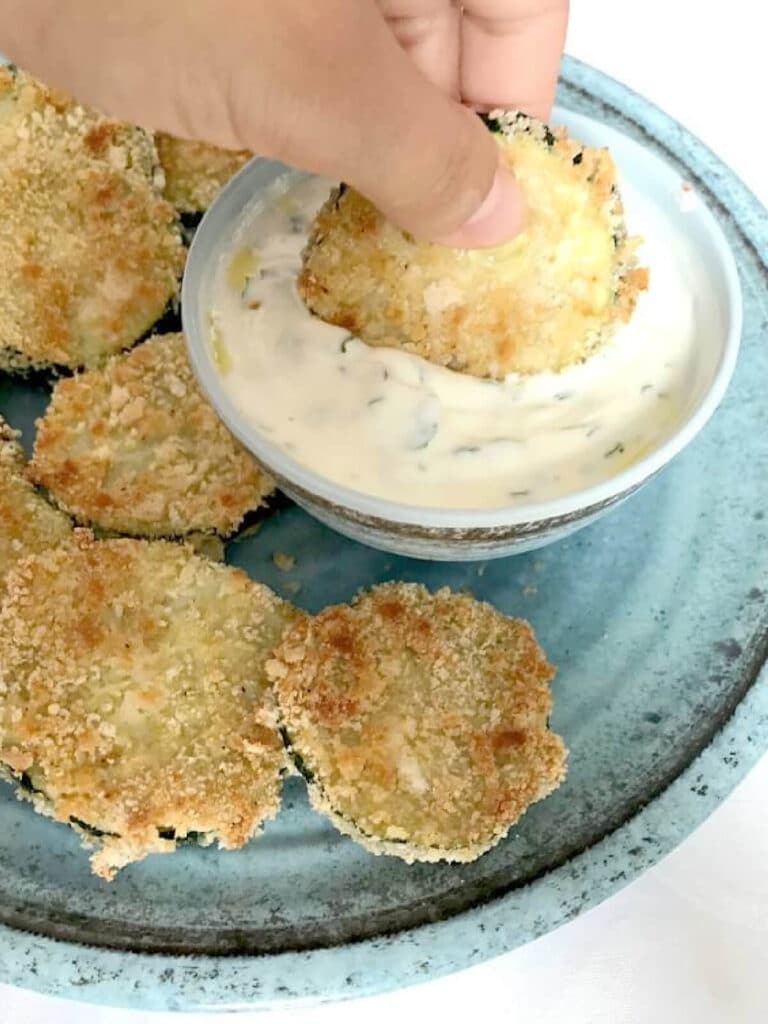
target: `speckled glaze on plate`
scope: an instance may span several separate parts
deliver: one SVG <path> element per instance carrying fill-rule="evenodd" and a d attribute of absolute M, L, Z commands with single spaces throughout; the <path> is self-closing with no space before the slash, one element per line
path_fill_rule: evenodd
<path fill-rule="evenodd" d="M 127 868 L 111 886 L 91 876 L 75 836 L 0 790 L 0 981 L 98 1003 L 162 1009 L 225 1009 L 274 1006 L 294 1000 L 333 1000 L 403 986 L 479 962 L 550 931 L 613 892 L 664 855 L 707 816 L 768 746 L 768 676 L 763 668 L 768 646 L 768 305 L 765 262 L 768 251 L 768 216 L 733 174 L 687 132 L 627 89 L 571 59 L 565 63 L 560 102 L 618 127 L 661 153 L 689 177 L 719 218 L 738 259 L 745 304 L 743 347 L 733 383 L 719 412 L 689 449 L 629 503 L 583 532 L 541 551 L 483 565 L 432 564 L 401 559 L 345 541 L 291 505 L 277 511 L 255 536 L 230 544 L 228 558 L 287 595 L 298 581 L 296 600 L 310 610 L 350 597 L 357 588 L 389 577 L 468 588 L 506 612 L 529 617 L 557 665 L 554 724 L 571 748 L 569 780 L 554 796 L 531 810 L 506 841 L 474 865 L 405 865 L 391 858 L 373 858 L 310 812 L 299 779 L 286 785 L 284 810 L 262 838 L 238 853 L 188 849 Z M 32 420 L 46 404 L 44 390 L 0 380 L 0 412 L 31 436 Z M 293 572 L 280 572 L 271 559 L 278 549 L 298 558 Z"/>

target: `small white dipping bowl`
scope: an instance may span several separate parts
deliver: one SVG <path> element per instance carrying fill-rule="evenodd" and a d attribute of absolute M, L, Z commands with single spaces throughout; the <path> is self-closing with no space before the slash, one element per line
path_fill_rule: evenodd
<path fill-rule="evenodd" d="M 213 360 L 209 328 L 213 283 L 220 258 L 228 248 L 249 207 L 272 181 L 287 171 L 283 164 L 259 159 L 252 161 L 230 182 L 203 218 L 190 250 L 182 290 L 182 317 L 192 365 L 203 391 L 231 431 L 278 482 L 282 490 L 315 517 L 342 534 L 373 547 L 413 557 L 440 560 L 482 560 L 510 555 L 547 545 L 591 523 L 631 495 L 684 449 L 705 425 L 723 397 L 734 369 L 741 335 L 742 315 L 740 286 L 734 259 L 721 229 L 699 196 L 692 204 L 681 203 L 685 185 L 679 174 L 657 155 L 623 134 L 588 117 L 556 108 L 551 122 L 566 125 L 573 137 L 593 145 L 609 145 L 622 179 L 643 195 L 670 224 L 684 235 L 698 256 L 694 302 L 696 353 L 690 364 L 690 398 L 677 427 L 655 449 L 607 480 L 548 501 L 477 510 L 420 507 L 382 499 L 341 486 L 304 466 L 274 444 L 243 416 L 228 394 Z"/>

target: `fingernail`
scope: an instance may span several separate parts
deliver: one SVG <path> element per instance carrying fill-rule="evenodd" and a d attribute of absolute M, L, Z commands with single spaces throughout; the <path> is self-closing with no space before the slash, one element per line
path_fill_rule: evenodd
<path fill-rule="evenodd" d="M 510 240 L 522 230 L 525 215 L 524 200 L 519 186 L 511 173 L 500 164 L 496 171 L 490 191 L 478 209 L 460 228 L 446 236 L 435 239 L 438 244 L 456 248 L 480 248 L 497 246 Z"/>

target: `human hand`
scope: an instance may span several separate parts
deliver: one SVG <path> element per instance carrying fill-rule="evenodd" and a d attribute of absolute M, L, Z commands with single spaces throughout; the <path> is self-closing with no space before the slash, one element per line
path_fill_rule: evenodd
<path fill-rule="evenodd" d="M 568 0 L 470 0 L 462 5 L 446 0 L 197 0 L 164 3 L 148 0 L 116 5 L 93 0 L 0 0 L 0 26 L 5 50 L 26 69 L 111 114 L 156 129 L 237 149 L 247 148 L 307 170 L 345 180 L 369 197 L 388 217 L 417 236 L 469 247 L 499 244 L 522 226 L 522 200 L 512 177 L 499 166 L 497 144 L 468 108 L 518 107 L 541 118 L 548 117 L 562 51 Z"/>

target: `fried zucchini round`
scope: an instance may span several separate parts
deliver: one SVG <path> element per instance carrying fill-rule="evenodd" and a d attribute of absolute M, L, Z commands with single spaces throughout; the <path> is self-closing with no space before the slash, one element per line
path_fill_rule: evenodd
<path fill-rule="evenodd" d="M 19 434 L 11 429 L 0 416 L 0 600 L 4 593 L 5 578 L 14 565 L 25 555 L 40 552 L 68 540 L 73 531 L 69 518 L 49 504 L 25 478 L 25 457 L 19 441 Z"/>
<path fill-rule="evenodd" d="M 210 144 L 182 139 L 159 132 L 156 137 L 157 148 L 165 176 L 165 196 L 181 214 L 205 213 L 219 192 L 253 155 L 250 151 L 230 151 Z"/>
<path fill-rule="evenodd" d="M 321 319 L 345 328 L 373 346 L 400 347 L 433 362 L 474 376 L 500 379 L 509 374 L 556 371 L 584 359 L 609 338 L 616 325 L 630 318 L 639 291 L 647 286 L 647 271 L 635 266 L 636 241 L 627 238 L 615 169 L 608 150 L 584 146 L 524 115 L 497 111 L 485 119 L 498 141 L 504 162 L 512 169 L 523 190 L 528 208 L 525 230 L 511 242 L 490 250 L 456 250 L 416 240 L 390 223 L 359 193 L 343 186 L 331 195 L 316 219 L 304 255 L 298 287 L 308 308 Z"/>
<path fill-rule="evenodd" d="M 561 738 L 547 730 L 551 699 L 548 683 L 554 674 L 527 623 L 506 617 L 468 595 L 443 589 L 433 594 L 417 584 L 391 583 L 375 587 L 352 603 L 327 609 L 314 618 L 305 617 L 288 631 L 266 668 L 276 687 L 284 737 L 298 767 L 308 782 L 312 804 L 339 828 L 375 853 L 389 853 L 410 861 L 471 861 L 497 843 L 530 805 L 555 789 L 564 776 L 565 749 Z"/>
<path fill-rule="evenodd" d="M 258 508 L 275 485 L 259 468 L 251 456 L 229 432 L 200 391 L 188 360 L 183 334 L 158 335 L 130 352 L 113 358 L 106 366 L 57 382 L 45 415 L 40 419 L 29 474 L 34 482 L 45 487 L 55 501 L 79 521 L 106 530 L 141 536 L 181 536 L 194 532 L 213 532 L 226 536 L 235 531 L 248 511 Z"/>
<path fill-rule="evenodd" d="M 177 293 L 184 253 L 176 211 L 161 195 L 162 179 L 153 138 L 141 129 L 112 120 L 79 105 L 14 68 L 0 66 L 0 366 L 11 372 L 54 365 L 72 367 L 99 365 L 108 355 L 130 346 L 151 327 Z"/>
<path fill-rule="evenodd" d="M 285 751 L 275 727 L 275 703 L 263 666 L 295 612 L 273 593 L 235 568 L 213 564 L 177 544 L 122 539 L 96 542 L 86 533 L 73 545 L 23 559 L 9 577 L 7 599 L 0 613 L 0 760 L 41 812 L 79 828 L 97 849 L 91 860 L 94 873 L 109 880 L 120 867 L 154 852 L 171 852 L 177 841 L 192 836 L 230 850 L 241 846 L 278 810 L 281 774 L 286 770 Z"/>

